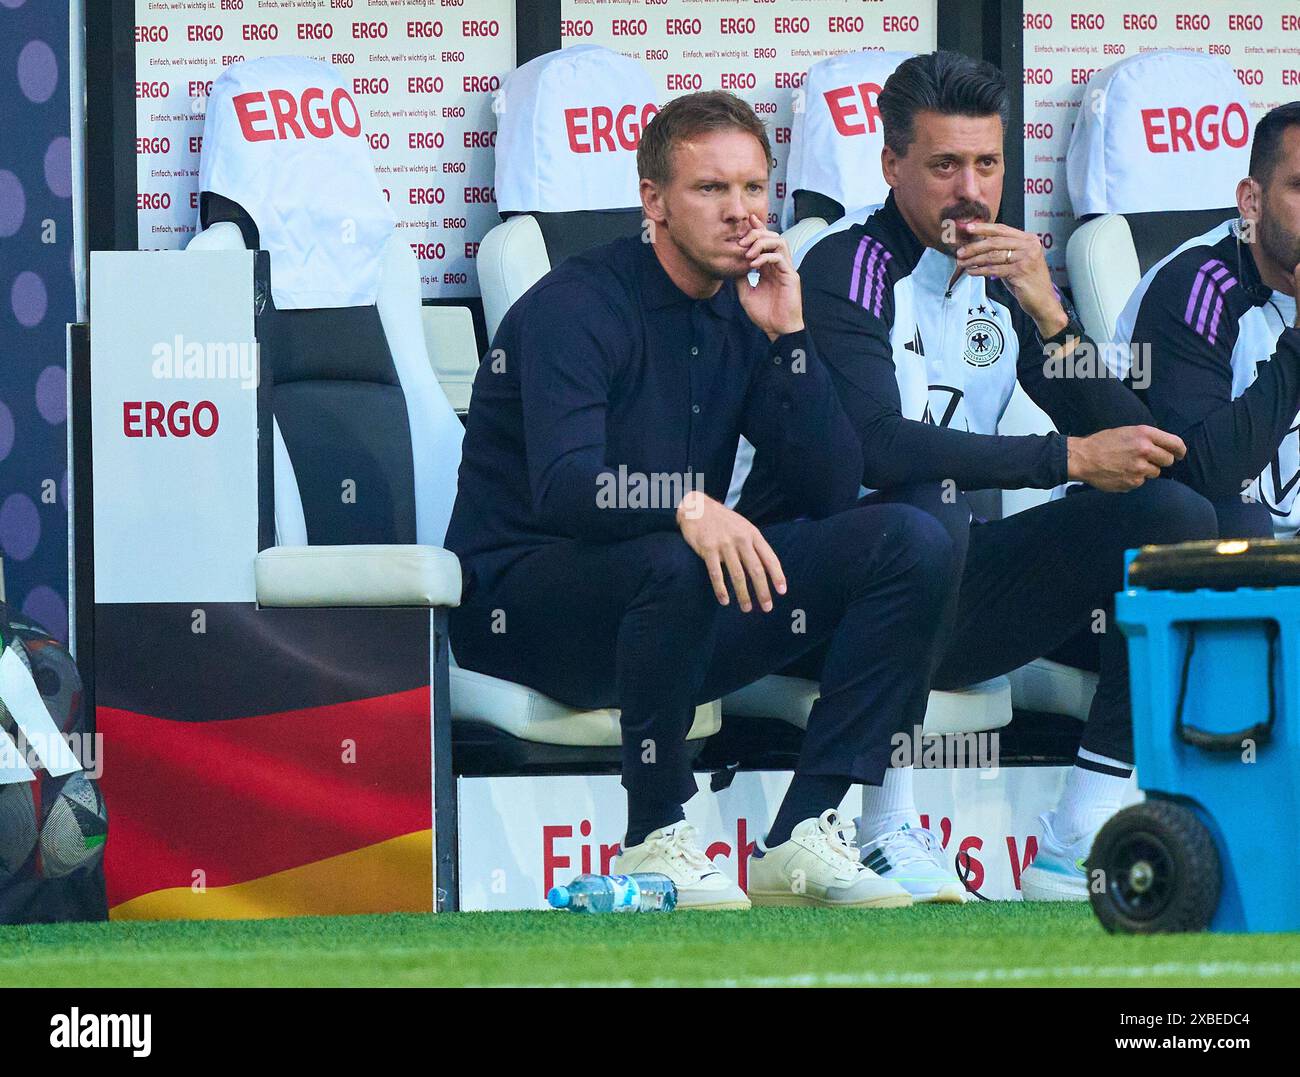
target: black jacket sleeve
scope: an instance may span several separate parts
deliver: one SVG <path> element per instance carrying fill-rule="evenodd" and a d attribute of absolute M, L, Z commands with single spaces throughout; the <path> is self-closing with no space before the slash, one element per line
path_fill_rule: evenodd
<path fill-rule="evenodd" d="M 1060 434 L 1013 436 L 975 434 L 903 417 L 889 332 L 893 316 L 892 296 L 886 296 L 880 317 L 848 297 L 851 266 L 828 240 L 809 252 L 801 266 L 805 319 L 862 446 L 864 485 L 878 490 L 910 483 L 954 480 L 963 489 L 1034 487 L 1048 489 L 1066 480 L 1066 441 Z"/>
<path fill-rule="evenodd" d="M 611 376 L 620 360 L 619 348 L 631 347 L 632 329 L 611 340 L 611 334 L 595 331 L 594 305 L 602 305 L 600 316 L 606 324 L 617 316 L 602 298 L 557 285 L 547 289 L 547 302 L 533 302 L 518 335 L 530 344 L 520 372 L 520 390 L 528 474 L 534 508 L 541 522 L 556 534 L 586 541 L 612 541 L 676 528 L 675 508 L 633 508 L 601 498 L 601 491 L 616 487 L 618 477 L 605 463 L 605 431 Z"/>
<path fill-rule="evenodd" d="M 1244 299 L 1231 293 L 1215 328 L 1201 333 L 1184 316 L 1196 269 L 1195 260 L 1179 259 L 1170 262 L 1151 284 L 1139 308 L 1132 335 L 1134 344 L 1149 349 L 1149 385 L 1142 391 L 1157 425 L 1184 438 L 1188 455 L 1171 469 L 1171 475 L 1212 499 L 1239 494 L 1268 466 L 1295 421 L 1300 404 L 1300 332 L 1288 326 L 1281 332 L 1271 358 L 1258 364 L 1256 379 L 1234 400 L 1232 396 L 1233 378 L 1231 359 L 1238 340 L 1238 321 Z"/>
<path fill-rule="evenodd" d="M 839 401 L 836 390 L 806 329 L 776 338 L 756 361 L 747 396 L 741 430 L 758 452 L 775 461 L 775 479 L 787 505 L 797 514 L 821 518 L 853 506 L 858 496 L 862 466 L 862 447 Z M 767 342 L 765 333 L 757 335 L 760 347 Z"/>

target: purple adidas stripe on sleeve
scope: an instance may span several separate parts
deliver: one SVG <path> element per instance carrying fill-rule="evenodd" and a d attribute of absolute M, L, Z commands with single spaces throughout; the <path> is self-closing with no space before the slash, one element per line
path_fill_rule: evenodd
<path fill-rule="evenodd" d="M 877 317 L 881 316 L 886 276 L 886 266 L 893 256 L 878 241 L 865 235 L 857 246 L 850 283 L 849 300 L 859 302 L 862 307 L 869 310 Z"/>
<path fill-rule="evenodd" d="M 1220 259 L 1210 259 L 1201 266 L 1191 288 L 1183 320 L 1212 345 L 1216 342 L 1218 325 L 1223 312 L 1224 295 L 1239 283 Z"/>

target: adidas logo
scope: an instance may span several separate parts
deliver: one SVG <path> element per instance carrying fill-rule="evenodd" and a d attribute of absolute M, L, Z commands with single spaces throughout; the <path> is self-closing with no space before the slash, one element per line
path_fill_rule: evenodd
<path fill-rule="evenodd" d="M 882 875 L 888 872 L 891 866 L 887 858 L 881 849 L 877 848 L 871 852 L 863 862 L 866 867 L 878 875 Z"/>

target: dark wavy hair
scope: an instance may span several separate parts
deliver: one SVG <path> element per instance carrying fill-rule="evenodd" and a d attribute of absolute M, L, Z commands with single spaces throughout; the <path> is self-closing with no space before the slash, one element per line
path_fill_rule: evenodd
<path fill-rule="evenodd" d="M 922 110 L 940 114 L 976 117 L 998 114 L 1005 129 L 1009 119 L 1009 99 L 1006 81 L 1001 71 L 991 64 L 951 51 L 936 51 L 906 59 L 886 80 L 877 101 L 882 121 L 885 144 L 900 157 L 905 155 L 915 136 L 915 115 Z"/>

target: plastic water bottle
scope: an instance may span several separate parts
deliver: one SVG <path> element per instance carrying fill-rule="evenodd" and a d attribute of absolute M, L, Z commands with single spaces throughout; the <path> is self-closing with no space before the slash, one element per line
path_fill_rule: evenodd
<path fill-rule="evenodd" d="M 641 873 L 628 875 L 581 874 L 566 886 L 555 886 L 548 892 L 548 902 L 554 908 L 585 914 L 616 912 L 668 912 L 675 908 L 677 901 L 675 885 L 668 876 L 657 873 Z"/>

